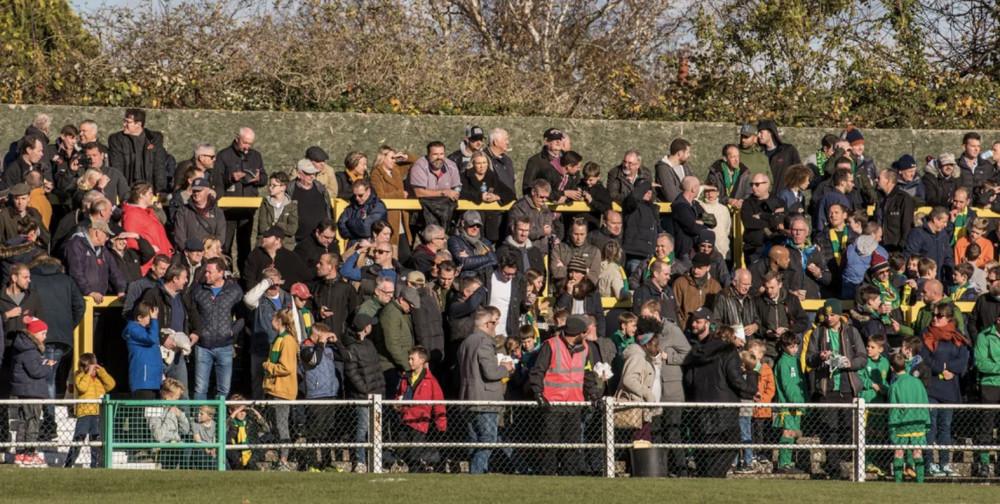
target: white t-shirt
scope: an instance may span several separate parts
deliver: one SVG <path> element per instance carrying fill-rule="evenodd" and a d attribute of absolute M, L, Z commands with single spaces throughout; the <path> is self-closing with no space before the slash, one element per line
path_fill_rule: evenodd
<path fill-rule="evenodd" d="M 500 318 L 496 328 L 496 335 L 500 335 L 507 336 L 507 326 L 508 314 L 513 284 L 513 281 L 502 282 L 495 272 L 491 277 L 491 293 L 488 305 L 495 307 L 500 310 Z"/>

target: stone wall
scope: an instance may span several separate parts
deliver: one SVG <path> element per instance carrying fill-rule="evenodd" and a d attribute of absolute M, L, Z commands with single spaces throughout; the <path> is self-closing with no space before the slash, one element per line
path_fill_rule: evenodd
<path fill-rule="evenodd" d="M 587 159 L 597 161 L 605 172 L 620 162 L 623 152 L 633 147 L 644 155 L 644 165 L 652 167 L 656 160 L 667 153 L 672 139 L 682 136 L 693 143 L 690 165 L 697 175 L 704 176 L 709 165 L 720 156 L 722 145 L 738 140 L 738 127 L 733 124 L 589 120 L 534 117 L 490 117 L 375 115 L 299 112 L 241 112 L 198 110 L 152 110 L 147 112 L 147 127 L 165 132 L 165 146 L 179 161 L 190 157 L 196 142 L 209 141 L 221 149 L 231 143 L 239 126 L 249 126 L 255 130 L 257 138 L 255 147 L 262 153 L 267 167 L 290 170 L 310 145 L 320 145 L 331 155 L 330 165 L 340 171 L 344 154 L 352 150 L 361 150 L 372 156 L 379 145 L 386 144 L 398 150 L 409 150 L 422 155 L 427 141 L 444 140 L 449 152 L 457 147 L 468 125 L 480 125 L 488 132 L 491 128 L 502 127 L 510 133 L 510 154 L 519 172 L 528 158 L 540 149 L 542 132 L 549 127 L 559 127 L 571 135 L 572 147 Z M 927 155 L 961 151 L 961 138 L 964 132 L 959 130 L 862 130 L 868 142 L 867 153 L 875 158 L 878 166 L 887 166 L 903 153 L 910 153 L 920 162 Z M 64 124 L 76 124 L 89 117 L 100 124 L 102 139 L 121 128 L 123 109 L 94 107 L 2 105 L 0 109 L 0 141 L 11 142 L 20 138 L 35 113 L 46 112 L 53 116 L 52 141 Z M 784 127 L 781 139 L 797 146 L 803 159 L 815 151 L 823 134 L 841 132 L 836 129 Z M 997 131 L 983 131 L 984 149 L 1000 135 Z"/>

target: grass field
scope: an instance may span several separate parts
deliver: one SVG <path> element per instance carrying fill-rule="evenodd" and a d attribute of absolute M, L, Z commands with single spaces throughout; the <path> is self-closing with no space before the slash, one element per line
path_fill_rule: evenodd
<path fill-rule="evenodd" d="M 161 471 L 25 469 L 3 467 L 0 471 L 0 501 L 22 504 L 33 503 L 113 504 L 139 502 L 158 503 L 225 503 L 246 504 L 269 503 L 353 502 L 415 504 L 471 503 L 476 502 L 507 503 L 537 502 L 586 504 L 590 503 L 709 502 L 720 504 L 755 502 L 804 502 L 811 504 L 822 502 L 936 503 L 941 502 L 994 503 L 1000 500 L 1000 488 L 980 485 L 864 483 L 817 481 L 654 479 L 622 479 L 447 475 L 376 475 L 257 472 L 230 473 Z"/>

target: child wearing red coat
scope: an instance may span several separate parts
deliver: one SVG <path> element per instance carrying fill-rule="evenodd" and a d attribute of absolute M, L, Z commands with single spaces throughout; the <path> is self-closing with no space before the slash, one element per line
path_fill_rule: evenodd
<path fill-rule="evenodd" d="M 400 382 L 396 397 L 397 400 L 408 401 L 443 401 L 443 394 L 440 385 L 431 372 L 427 364 L 429 356 L 425 348 L 418 345 L 408 351 L 408 362 L 412 370 Z M 446 407 L 442 404 L 427 405 L 398 406 L 402 427 L 397 434 L 398 442 L 425 442 L 432 422 L 438 432 L 445 432 L 447 428 Z M 439 458 L 437 452 L 424 448 L 401 449 L 400 457 L 407 465 L 410 472 L 433 472 L 433 466 Z"/>

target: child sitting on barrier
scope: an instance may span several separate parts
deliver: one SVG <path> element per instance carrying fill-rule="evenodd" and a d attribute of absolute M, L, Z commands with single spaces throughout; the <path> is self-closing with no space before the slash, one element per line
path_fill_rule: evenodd
<path fill-rule="evenodd" d="M 24 316 L 23 321 L 26 325 L 25 330 L 16 334 L 12 348 L 12 375 L 10 383 L 10 393 L 12 398 L 36 399 L 45 399 L 49 398 L 46 378 L 55 371 L 56 361 L 44 357 L 44 343 L 46 339 L 48 327 L 43 321 L 31 316 Z M 38 441 L 42 415 L 42 406 L 38 404 L 19 404 L 17 410 L 19 427 L 17 441 L 30 445 L 17 448 L 15 456 L 15 465 L 27 467 L 45 467 L 45 461 L 30 444 Z"/>
<path fill-rule="evenodd" d="M 215 407 L 208 405 L 203 405 L 198 408 L 197 421 L 191 425 L 191 431 L 194 442 L 199 443 L 216 443 L 217 435 L 217 425 L 214 419 L 215 413 Z M 215 446 L 196 450 L 193 463 L 195 469 L 209 469 L 216 467 L 215 460 L 217 454 Z"/>
<path fill-rule="evenodd" d="M 777 403 L 807 403 L 805 384 L 797 355 L 800 349 L 800 344 L 796 335 L 789 333 L 785 333 L 780 336 L 779 342 L 782 351 L 774 369 Z M 804 411 L 798 407 L 780 408 L 774 422 L 774 426 L 782 429 L 781 434 L 780 444 L 791 445 L 795 444 L 795 440 L 802 435 L 801 421 Z M 794 466 L 792 448 L 784 448 L 779 450 L 778 468 L 774 473 L 781 474 L 800 474 L 804 471 Z"/>
<path fill-rule="evenodd" d="M 234 405 L 229 407 L 227 431 L 227 444 L 234 445 L 251 444 L 268 441 L 270 427 L 258 410 L 251 406 L 245 405 Z M 230 450 L 226 452 L 227 462 L 227 470 L 244 470 L 253 468 L 252 462 L 261 462 L 264 458 L 264 451 L 244 450 Z M 229 399 L 234 402 L 247 400 L 242 394 L 233 394 Z"/>
<path fill-rule="evenodd" d="M 183 411 L 175 405 L 167 408 L 159 408 L 159 412 L 151 408 L 147 410 L 149 426 L 154 440 L 158 443 L 182 443 L 181 435 L 189 435 L 191 431 L 190 421 Z M 161 385 L 160 398 L 165 401 L 175 401 L 180 399 L 185 390 L 184 385 L 174 378 L 165 378 Z M 157 458 L 163 468 L 177 468 L 183 458 L 184 450 L 168 449 L 161 449 Z"/>
<path fill-rule="evenodd" d="M 408 362 L 412 371 L 403 377 L 400 381 L 396 399 L 404 401 L 443 401 L 444 397 L 440 386 L 427 365 L 428 355 L 426 348 L 418 345 L 408 351 Z M 444 433 L 447 429 L 446 407 L 442 404 L 429 405 L 399 406 L 400 418 L 403 428 L 398 431 L 398 441 L 403 442 L 426 442 L 432 421 L 437 431 Z M 436 452 L 425 448 L 411 448 L 402 450 L 401 455 L 410 472 L 434 472 L 433 464 L 437 462 L 438 456 Z"/>
<path fill-rule="evenodd" d="M 896 446 L 926 445 L 926 432 L 930 424 L 930 416 L 927 408 L 890 408 L 888 415 L 888 423 L 891 443 Z M 890 360 L 895 379 L 889 388 L 888 399 L 890 404 L 928 404 L 928 399 L 926 390 L 917 378 L 907 373 L 908 366 L 906 357 L 897 352 Z M 924 482 L 925 466 L 921 449 L 907 450 L 903 448 L 895 449 L 893 463 L 894 481 L 903 482 L 904 451 L 911 456 L 918 484 Z"/>
<path fill-rule="evenodd" d="M 74 380 L 77 399 L 99 399 L 115 388 L 115 381 L 98 362 L 94 353 L 84 353 L 80 358 Z M 75 411 L 76 419 L 73 441 L 78 442 L 86 441 L 88 434 L 91 442 L 100 441 L 100 406 L 93 404 L 78 404 Z M 80 450 L 79 446 L 70 447 L 64 466 L 68 468 L 74 465 Z M 99 458 L 100 448 L 93 445 L 90 449 L 90 468 L 100 468 Z"/>

